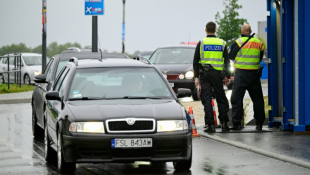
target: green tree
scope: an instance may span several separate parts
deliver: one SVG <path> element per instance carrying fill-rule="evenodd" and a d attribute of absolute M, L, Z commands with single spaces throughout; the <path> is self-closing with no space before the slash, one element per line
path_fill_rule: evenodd
<path fill-rule="evenodd" d="M 19 43 L 21 44 L 15 44 L 4 46 L 0 48 L 0 55 L 2 56 L 9 53 L 22 52 L 32 52 L 32 49 L 27 47 L 24 43 Z"/>
<path fill-rule="evenodd" d="M 216 32 L 218 37 L 226 41 L 228 46 L 233 43 L 233 41 L 239 37 L 240 36 L 241 26 L 245 23 L 247 23 L 247 19 L 243 18 L 239 18 L 239 14 L 237 11 L 238 9 L 242 9 L 242 5 L 238 5 L 238 0 L 224 0 L 223 5 L 224 3 L 225 9 L 223 12 L 224 17 L 222 19 L 219 12 L 215 15 L 215 20 L 218 26 L 217 28 L 217 32 Z"/>

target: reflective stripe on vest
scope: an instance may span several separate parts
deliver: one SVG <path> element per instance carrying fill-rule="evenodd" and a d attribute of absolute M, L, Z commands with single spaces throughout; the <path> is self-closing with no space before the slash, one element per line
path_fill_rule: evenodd
<path fill-rule="evenodd" d="M 199 62 L 201 65 L 209 64 L 216 70 L 222 71 L 224 66 L 223 52 L 226 44 L 226 42 L 221 39 L 213 37 L 206 37 L 201 40 L 200 56 L 201 58 Z"/>
<path fill-rule="evenodd" d="M 259 69 L 260 63 L 260 52 L 264 50 L 264 46 L 259 39 L 255 38 L 251 38 L 239 51 L 236 56 L 234 64 L 234 67 L 240 69 L 256 70 Z M 240 48 L 244 42 L 249 38 L 247 37 L 243 37 L 236 40 L 236 42 Z"/>

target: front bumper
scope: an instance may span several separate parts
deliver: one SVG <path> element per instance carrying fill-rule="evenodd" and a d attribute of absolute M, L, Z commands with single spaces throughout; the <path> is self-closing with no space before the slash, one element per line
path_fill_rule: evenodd
<path fill-rule="evenodd" d="M 177 132 L 164 133 L 144 134 L 75 134 L 75 132 L 73 136 L 63 136 L 63 142 L 64 158 L 66 162 L 87 163 L 121 162 L 146 161 L 164 161 L 164 162 L 180 160 L 187 160 L 190 158 L 190 154 L 192 145 L 192 136 L 184 131 L 179 131 Z M 112 148 L 111 143 L 111 138 L 152 138 L 153 142 L 153 146 L 150 148 Z"/>
<path fill-rule="evenodd" d="M 185 79 L 183 80 L 169 80 L 167 81 L 171 84 L 169 85 L 173 84 L 172 87 L 173 88 L 176 93 L 178 88 L 182 88 L 191 89 L 192 91 L 195 90 L 195 81 L 191 79 L 189 80 Z"/>

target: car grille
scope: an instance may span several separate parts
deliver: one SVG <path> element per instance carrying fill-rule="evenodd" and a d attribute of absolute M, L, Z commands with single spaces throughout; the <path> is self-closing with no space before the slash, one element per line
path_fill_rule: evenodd
<path fill-rule="evenodd" d="M 155 131 L 155 120 L 153 119 L 142 119 L 136 118 L 133 120 L 135 120 L 134 124 L 131 125 L 127 123 L 127 119 L 119 119 L 107 120 L 107 129 L 109 133 L 116 133 L 127 132 L 125 133 L 134 132 L 151 132 Z"/>

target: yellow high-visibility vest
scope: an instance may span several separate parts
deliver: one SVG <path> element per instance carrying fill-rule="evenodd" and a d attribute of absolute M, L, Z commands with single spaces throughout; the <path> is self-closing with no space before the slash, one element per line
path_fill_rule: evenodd
<path fill-rule="evenodd" d="M 206 37 L 201 40 L 200 58 L 201 56 L 199 63 L 202 65 L 209 64 L 216 70 L 222 71 L 224 66 L 224 63 L 223 52 L 226 45 L 226 42 L 223 40 L 218 38 L 212 37 Z"/>
<path fill-rule="evenodd" d="M 240 69 L 255 70 L 259 69 L 260 63 L 260 52 L 264 50 L 264 46 L 262 42 L 258 39 L 253 37 L 241 48 L 240 49 L 236 56 L 234 63 L 234 67 Z M 236 42 L 240 48 L 244 42 L 249 38 L 247 37 L 242 37 L 236 40 Z"/>

